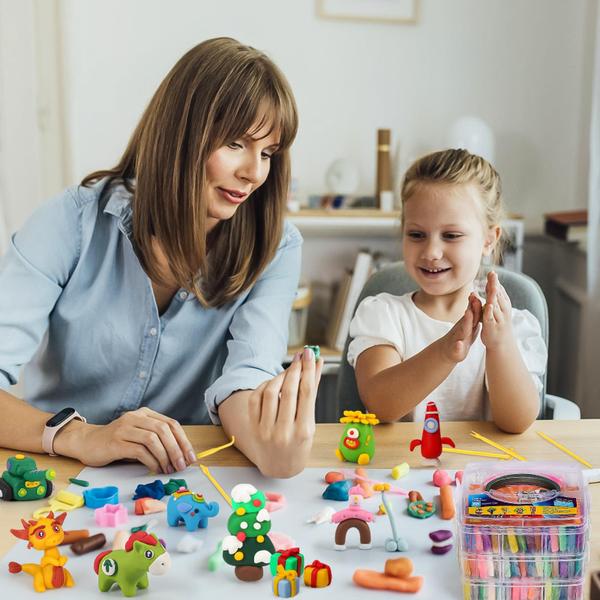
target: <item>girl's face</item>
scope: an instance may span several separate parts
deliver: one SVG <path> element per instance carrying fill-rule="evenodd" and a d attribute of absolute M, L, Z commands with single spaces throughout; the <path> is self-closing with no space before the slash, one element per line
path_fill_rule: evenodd
<path fill-rule="evenodd" d="M 484 223 L 483 208 L 477 187 L 473 184 L 420 183 L 412 195 L 404 204 L 403 229 L 403 252 L 406 269 L 420 287 L 423 292 L 431 296 L 442 296 L 465 292 L 468 296 L 479 269 L 482 257 L 491 253 L 500 233 L 500 227 L 487 228 Z"/>
<path fill-rule="evenodd" d="M 249 196 L 265 182 L 269 173 L 272 154 L 277 150 L 279 141 L 279 134 L 276 130 L 267 135 L 270 127 L 268 123 L 261 129 L 255 132 L 255 127 L 250 128 L 252 136 L 248 134 L 216 150 L 207 160 L 205 186 L 207 196 L 208 216 L 208 231 L 212 230 L 219 221 L 229 219 L 234 215 L 239 205 L 248 200 Z"/>

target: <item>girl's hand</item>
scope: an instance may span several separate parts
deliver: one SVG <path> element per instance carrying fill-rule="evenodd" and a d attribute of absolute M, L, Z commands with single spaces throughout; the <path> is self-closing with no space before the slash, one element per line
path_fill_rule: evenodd
<path fill-rule="evenodd" d="M 467 356 L 470 348 L 476 339 L 479 332 L 479 323 L 482 312 L 482 307 L 479 298 L 472 292 L 469 297 L 469 302 L 464 314 L 461 318 L 447 334 L 441 338 L 441 346 L 444 357 L 451 362 L 455 363 L 462 362 Z"/>
<path fill-rule="evenodd" d="M 102 466 L 120 459 L 134 459 L 146 465 L 151 472 L 162 472 L 170 474 L 184 469 L 196 460 L 193 448 L 180 424 L 175 420 L 145 407 L 134 411 L 126 412 L 113 422 L 103 426 L 88 424 L 73 420 L 55 438 L 55 447 L 58 453 L 76 458 L 85 464 L 91 466 Z"/>
<path fill-rule="evenodd" d="M 258 441 L 258 463 L 264 475 L 275 477 L 289 476 L 300 471 L 304 467 L 312 446 L 315 429 L 315 402 L 323 364 L 323 360 L 315 361 L 313 351 L 305 348 L 302 353 L 298 353 L 287 369 L 269 381 L 265 382 L 252 392 L 248 403 L 249 433 Z"/>
<path fill-rule="evenodd" d="M 481 339 L 488 350 L 491 350 L 500 347 L 513 339 L 512 328 L 512 306 L 508 295 L 503 287 L 499 282 L 497 274 L 492 271 L 488 273 L 486 289 L 487 302 L 483 310 L 482 329 Z"/>

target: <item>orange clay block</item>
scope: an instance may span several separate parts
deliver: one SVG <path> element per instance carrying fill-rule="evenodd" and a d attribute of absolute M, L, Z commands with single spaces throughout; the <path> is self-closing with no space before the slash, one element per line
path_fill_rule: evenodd
<path fill-rule="evenodd" d="M 408 593 L 415 593 L 419 592 L 423 584 L 423 576 L 416 576 L 403 579 L 393 577 L 389 577 L 382 573 L 376 571 L 361 569 L 354 571 L 353 579 L 354 583 L 359 586 L 371 589 L 387 590 Z"/>
<path fill-rule="evenodd" d="M 355 479 L 355 485 L 359 485 L 362 489 L 364 498 L 368 498 L 374 495 L 373 489 L 371 484 L 364 479 L 368 479 L 368 474 L 366 469 L 362 467 L 358 467 L 355 469 L 355 473 L 359 478 Z"/>
<path fill-rule="evenodd" d="M 409 558 L 404 557 L 400 558 L 386 560 L 385 565 L 384 574 L 387 576 L 400 578 L 404 579 L 409 577 L 413 571 L 413 563 Z"/>
<path fill-rule="evenodd" d="M 441 518 L 447 520 L 451 520 L 455 515 L 455 508 L 452 487 L 448 484 L 440 487 L 440 498 Z"/>
<path fill-rule="evenodd" d="M 64 531 L 64 540 L 58 545 L 69 545 L 77 541 L 90 537 L 89 530 L 85 529 L 86 530 L 70 530 Z"/>
<path fill-rule="evenodd" d="M 325 474 L 325 482 L 329 484 L 339 481 L 344 480 L 344 476 L 341 472 L 331 471 Z"/>

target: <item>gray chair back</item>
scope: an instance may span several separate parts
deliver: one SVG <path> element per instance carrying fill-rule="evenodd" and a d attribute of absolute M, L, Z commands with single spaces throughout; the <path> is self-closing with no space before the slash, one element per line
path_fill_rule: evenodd
<path fill-rule="evenodd" d="M 526 275 L 507 270 L 501 267 L 493 267 L 498 275 L 500 283 L 504 286 L 511 300 L 513 307 L 520 309 L 527 309 L 536 317 L 540 324 L 543 338 L 548 348 L 548 307 L 543 293 L 536 281 Z M 353 316 L 358 305 L 366 297 L 385 292 L 397 295 L 402 295 L 418 288 L 405 270 L 403 262 L 397 262 L 373 274 L 365 285 L 353 310 Z M 346 339 L 338 374 L 337 387 L 337 402 L 340 415 L 343 410 L 365 410 L 358 392 L 354 370 L 347 360 L 347 354 L 350 338 Z M 544 375 L 541 396 L 541 403 L 540 418 L 544 418 L 546 412 L 545 407 L 546 373 Z M 485 274 L 492 267 L 484 269 Z"/>

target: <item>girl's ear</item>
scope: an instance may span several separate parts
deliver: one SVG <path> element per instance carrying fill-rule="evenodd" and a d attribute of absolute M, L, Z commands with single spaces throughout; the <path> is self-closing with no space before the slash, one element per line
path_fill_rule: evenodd
<path fill-rule="evenodd" d="M 500 225 L 496 225 L 488 228 L 484 239 L 483 256 L 490 256 L 499 240 L 502 232 Z"/>

